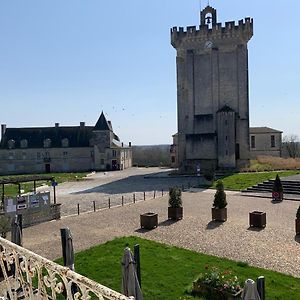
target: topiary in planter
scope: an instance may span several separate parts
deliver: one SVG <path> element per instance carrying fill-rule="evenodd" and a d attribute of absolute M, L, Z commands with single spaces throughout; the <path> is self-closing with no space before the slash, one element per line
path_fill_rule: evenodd
<path fill-rule="evenodd" d="M 216 208 L 225 208 L 227 206 L 226 195 L 224 191 L 224 186 L 222 180 L 218 180 L 216 186 L 217 191 L 216 192 L 214 198 L 213 207 Z"/>
<path fill-rule="evenodd" d="M 226 205 L 227 207 L 226 195 L 224 191 L 224 186 L 222 181 L 220 180 L 219 179 L 216 185 L 217 190 L 215 194 L 214 199 L 212 210 L 212 220 L 217 221 L 225 222 L 227 219 L 227 210 Z"/>
<path fill-rule="evenodd" d="M 278 174 L 277 173 L 273 186 L 272 193 L 272 197 L 273 201 L 282 201 L 283 199 L 283 187 L 280 179 Z"/>
<path fill-rule="evenodd" d="M 183 206 L 182 205 L 181 194 L 181 189 L 177 187 L 173 187 L 169 189 L 169 206 L 174 208 Z"/>
<path fill-rule="evenodd" d="M 183 211 L 181 195 L 181 189 L 177 187 L 173 187 L 169 189 L 169 200 L 168 215 L 168 219 L 178 220 L 183 218 Z"/>

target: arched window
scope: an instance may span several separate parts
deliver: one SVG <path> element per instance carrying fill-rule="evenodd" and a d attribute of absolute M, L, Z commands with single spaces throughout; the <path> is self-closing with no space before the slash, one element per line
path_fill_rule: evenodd
<path fill-rule="evenodd" d="M 68 138 L 63 138 L 61 142 L 62 147 L 69 147 L 69 142 Z"/>
<path fill-rule="evenodd" d="M 8 148 L 11 149 L 15 148 L 15 141 L 12 139 L 10 139 L 7 144 L 8 144 Z"/>
<path fill-rule="evenodd" d="M 27 139 L 22 139 L 20 142 L 21 149 L 22 148 L 27 148 L 28 147 L 28 143 Z"/>
<path fill-rule="evenodd" d="M 44 140 L 44 148 L 48 148 L 51 147 L 51 139 L 48 138 Z"/>

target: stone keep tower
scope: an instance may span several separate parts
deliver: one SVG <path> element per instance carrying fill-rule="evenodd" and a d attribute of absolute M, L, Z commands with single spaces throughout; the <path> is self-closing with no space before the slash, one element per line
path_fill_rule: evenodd
<path fill-rule="evenodd" d="M 207 168 L 222 169 L 238 169 L 248 164 L 250 156 L 249 151 L 249 104 L 248 81 L 248 55 L 247 44 L 253 34 L 253 20 L 249 18 L 241 20 L 236 25 L 234 21 L 225 22 L 225 26 L 217 22 L 217 12 L 213 7 L 207 6 L 200 14 L 200 27 L 190 26 L 185 29 L 181 27 L 175 27 L 171 29 L 171 44 L 177 51 L 177 98 L 178 120 L 178 134 L 177 157 L 179 167 L 182 172 L 195 172 L 196 166 L 200 165 L 202 170 Z"/>

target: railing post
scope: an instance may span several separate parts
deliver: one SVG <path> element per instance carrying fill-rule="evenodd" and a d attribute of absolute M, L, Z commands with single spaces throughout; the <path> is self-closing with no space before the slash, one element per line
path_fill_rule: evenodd
<path fill-rule="evenodd" d="M 143 194 L 144 198 L 144 202 L 146 199 L 145 190 Z"/>
<path fill-rule="evenodd" d="M 136 202 L 135 193 L 133 193 L 133 203 L 135 203 Z"/>
<path fill-rule="evenodd" d="M 109 197 L 108 202 L 109 210 L 111 207 L 111 201 Z"/>
<path fill-rule="evenodd" d="M 95 201 L 93 201 L 93 205 L 94 213 L 96 210 L 96 206 Z"/>
<path fill-rule="evenodd" d="M 164 196 L 164 192 L 162 188 L 162 198 Z"/>
<path fill-rule="evenodd" d="M 154 189 L 154 193 L 153 197 L 155 200 L 156 195 L 156 191 Z"/>
<path fill-rule="evenodd" d="M 122 194 L 122 206 L 124 206 L 124 196 Z"/>
<path fill-rule="evenodd" d="M 261 300 L 265 300 L 265 277 L 263 276 L 259 276 L 257 279 L 257 290 Z"/>
<path fill-rule="evenodd" d="M 80 213 L 80 204 L 78 202 L 77 207 L 77 212 L 79 216 Z"/>

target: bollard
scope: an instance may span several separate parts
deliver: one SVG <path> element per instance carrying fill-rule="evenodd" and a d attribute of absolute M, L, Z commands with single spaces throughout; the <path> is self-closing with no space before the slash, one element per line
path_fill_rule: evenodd
<path fill-rule="evenodd" d="M 164 192 L 162 188 L 162 198 L 164 196 Z"/>
<path fill-rule="evenodd" d="M 111 207 L 111 201 L 109 197 L 108 202 L 109 210 Z"/>
<path fill-rule="evenodd" d="M 156 191 L 154 189 L 154 193 L 153 197 L 155 200 L 156 195 Z"/>
<path fill-rule="evenodd" d="M 80 204 L 78 202 L 77 207 L 78 216 L 80 213 Z"/>
<path fill-rule="evenodd" d="M 133 203 L 137 202 L 136 201 L 135 194 L 133 194 Z"/>
<path fill-rule="evenodd" d="M 257 282 L 257 290 L 261 300 L 265 300 L 265 277 L 263 276 L 259 276 L 257 279 L 256 284 Z"/>
<path fill-rule="evenodd" d="M 93 201 L 93 205 L 94 213 L 96 210 L 96 206 L 95 201 Z"/>
<path fill-rule="evenodd" d="M 122 206 L 124 206 L 124 196 L 122 194 Z"/>
<path fill-rule="evenodd" d="M 144 202 L 146 200 L 145 191 L 144 193 Z"/>

